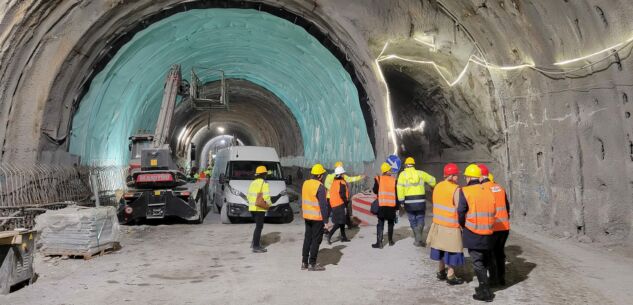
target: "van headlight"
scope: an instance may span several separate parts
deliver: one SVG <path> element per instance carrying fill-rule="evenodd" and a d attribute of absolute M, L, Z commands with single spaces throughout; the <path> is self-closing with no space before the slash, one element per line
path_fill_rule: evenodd
<path fill-rule="evenodd" d="M 234 195 L 242 198 L 247 201 L 249 201 L 248 200 L 245 194 L 244 194 L 238 190 L 234 188 L 229 185 L 228 186 L 229 192 Z"/>

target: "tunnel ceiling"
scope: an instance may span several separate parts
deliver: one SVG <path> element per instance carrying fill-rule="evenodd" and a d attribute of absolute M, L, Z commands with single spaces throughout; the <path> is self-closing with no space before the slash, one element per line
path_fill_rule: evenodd
<path fill-rule="evenodd" d="M 232 9 L 204 9 L 180 13 L 157 22 L 135 35 L 94 79 L 73 120 L 70 152 L 82 156 L 83 161 L 89 163 L 94 160 L 122 164 L 127 160 L 127 138 L 138 130 L 153 130 L 160 106 L 165 73 L 173 63 L 182 64 L 183 79 L 188 79 L 191 67 L 202 67 L 223 70 L 227 78 L 244 79 L 263 87 L 276 95 L 291 111 L 299 125 L 303 139 L 305 160 L 298 164 L 307 164 L 320 160 L 370 161 L 374 159 L 373 151 L 360 107 L 358 92 L 350 76 L 332 54 L 304 29 L 285 20 L 260 11 Z M 207 73 L 200 75 L 203 82 L 215 81 L 219 74 Z M 336 127 L 331 121 L 339 122 Z"/>

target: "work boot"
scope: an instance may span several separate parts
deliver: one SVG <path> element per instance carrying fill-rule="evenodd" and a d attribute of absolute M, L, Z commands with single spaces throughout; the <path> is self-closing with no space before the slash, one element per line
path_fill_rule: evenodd
<path fill-rule="evenodd" d="M 340 239 L 341 242 L 350 242 L 351 240 L 346 237 L 347 236 L 342 236 Z"/>
<path fill-rule="evenodd" d="M 418 231 L 418 236 L 419 240 L 418 243 L 419 247 L 425 247 L 425 243 L 423 239 L 423 236 L 424 226 L 420 225 L 417 227 L 416 227 Z"/>
<path fill-rule="evenodd" d="M 418 234 L 416 228 L 417 227 L 412 227 L 412 230 L 414 239 L 413 244 L 414 246 L 418 246 L 419 239 Z"/>
<path fill-rule="evenodd" d="M 308 271 L 325 271 L 325 267 L 324 267 L 319 264 L 312 264 L 308 267 Z"/>
<path fill-rule="evenodd" d="M 394 241 L 390 239 L 388 244 L 390 245 L 388 246 L 394 246 L 395 244 L 395 242 Z"/>
<path fill-rule="evenodd" d="M 377 242 L 374 244 L 372 244 L 372 248 L 381 249 L 383 248 L 383 238 L 380 236 L 377 237 Z"/>
<path fill-rule="evenodd" d="M 331 245 L 332 243 L 331 239 L 332 237 L 331 233 L 330 235 L 329 233 L 327 236 L 327 241 L 328 245 Z"/>
<path fill-rule="evenodd" d="M 306 263 L 302 262 L 301 266 L 301 270 L 307 270 L 309 266 L 308 267 L 308 263 Z"/>
<path fill-rule="evenodd" d="M 473 296 L 473 299 L 481 301 L 490 302 L 494 299 L 494 294 L 490 290 L 488 281 L 487 270 L 479 271 L 475 272 L 477 278 L 480 286 L 476 288 L 476 292 Z"/>
<path fill-rule="evenodd" d="M 436 273 L 436 275 L 437 279 L 441 281 L 443 281 L 447 279 L 447 274 L 446 270 L 443 270 Z"/>
<path fill-rule="evenodd" d="M 459 285 L 464 283 L 464 280 L 454 275 L 453 276 L 452 278 L 447 278 L 447 283 L 452 286 L 455 285 Z"/>
<path fill-rule="evenodd" d="M 264 248 L 260 246 L 261 247 L 254 247 L 252 251 L 254 252 L 252 253 L 266 253 L 267 251 L 268 250 Z"/>

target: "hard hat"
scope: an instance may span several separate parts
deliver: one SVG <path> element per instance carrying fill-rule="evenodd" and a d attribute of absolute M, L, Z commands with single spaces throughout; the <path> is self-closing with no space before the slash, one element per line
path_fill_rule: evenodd
<path fill-rule="evenodd" d="M 334 165 L 334 168 L 341 167 L 343 167 L 343 163 L 341 161 L 337 161 Z"/>
<path fill-rule="evenodd" d="M 471 164 L 467 167 L 466 168 L 464 174 L 464 176 L 474 178 L 481 178 L 482 176 L 481 169 L 475 164 Z"/>
<path fill-rule="evenodd" d="M 384 162 L 383 164 L 382 162 L 381 168 L 381 172 L 384 173 L 391 171 L 392 168 L 391 167 L 388 163 Z"/>
<path fill-rule="evenodd" d="M 412 157 L 408 157 L 407 159 L 406 157 L 405 164 L 406 165 L 415 165 L 415 161 Z"/>
<path fill-rule="evenodd" d="M 449 163 L 445 165 L 444 170 L 444 176 L 457 175 L 459 174 L 459 169 L 457 165 L 453 163 Z"/>
<path fill-rule="evenodd" d="M 487 176 L 489 174 L 489 170 L 487 166 L 484 164 L 478 164 L 478 166 L 481 170 L 482 174 L 482 176 Z"/>
<path fill-rule="evenodd" d="M 258 166 L 256 169 L 255 173 L 256 175 L 263 174 L 268 172 L 266 167 L 264 166 Z"/>
<path fill-rule="evenodd" d="M 321 175 L 325 173 L 326 173 L 326 171 L 322 164 L 316 164 L 312 167 L 311 172 L 311 174 L 316 175 Z"/>
<path fill-rule="evenodd" d="M 334 173 L 336 175 L 341 175 L 345 173 L 345 171 L 343 167 L 339 166 L 340 167 L 336 167 Z"/>
<path fill-rule="evenodd" d="M 492 173 L 489 173 L 488 178 L 491 182 L 494 182 L 494 177 Z"/>

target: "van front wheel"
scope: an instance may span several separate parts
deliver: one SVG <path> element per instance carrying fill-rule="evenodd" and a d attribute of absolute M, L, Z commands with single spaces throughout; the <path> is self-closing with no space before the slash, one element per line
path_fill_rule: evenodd
<path fill-rule="evenodd" d="M 230 224 L 232 223 L 230 218 L 228 215 L 228 208 L 226 203 L 224 203 L 221 208 L 220 215 L 221 223 L 224 224 Z"/>

